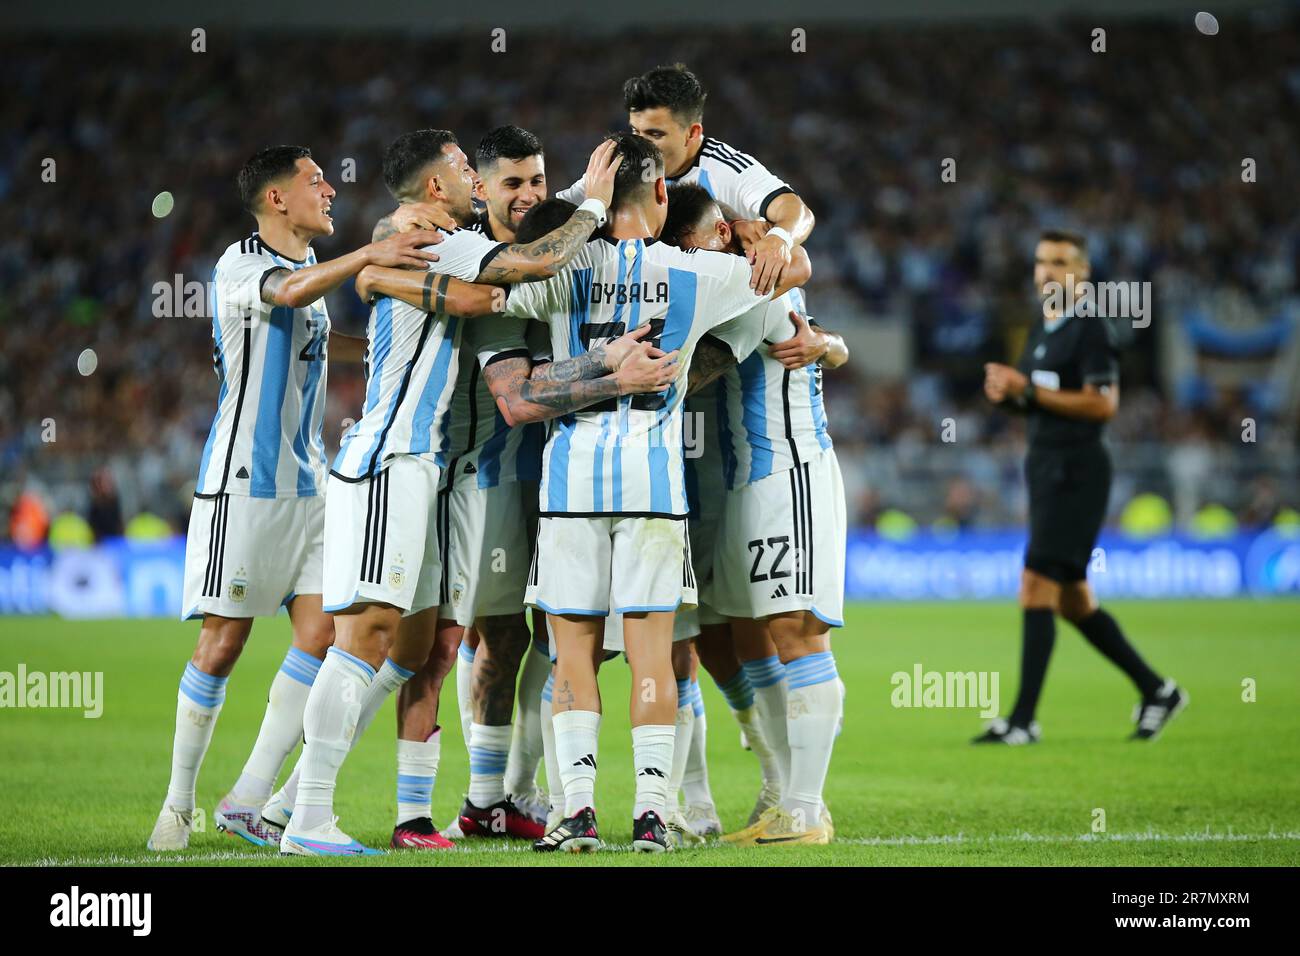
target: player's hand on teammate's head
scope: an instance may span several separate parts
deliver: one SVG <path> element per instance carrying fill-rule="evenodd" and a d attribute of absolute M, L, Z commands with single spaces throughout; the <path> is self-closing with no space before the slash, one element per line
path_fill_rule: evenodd
<path fill-rule="evenodd" d="M 750 286 L 758 294 L 767 295 L 778 286 L 782 271 L 791 261 L 791 248 L 780 236 L 765 236 L 748 249 L 747 258 L 753 267 Z"/>
<path fill-rule="evenodd" d="M 619 384 L 621 395 L 662 392 L 669 389 L 680 373 L 677 364 L 678 350 L 665 353 L 645 342 L 635 342 L 630 354 L 612 375 Z"/>
<path fill-rule="evenodd" d="M 421 247 L 442 243 L 443 234 L 437 231 L 425 229 L 418 229 L 410 232 L 399 233 L 381 241 L 371 243 L 367 248 L 369 254 L 368 261 L 370 265 L 404 268 L 427 269 L 430 263 L 438 261 L 440 256 Z"/>
<path fill-rule="evenodd" d="M 792 309 L 789 314 L 795 328 L 795 333 L 791 338 L 774 344 L 769 347 L 769 354 L 786 368 L 792 370 L 804 367 L 818 361 L 826 354 L 828 343 L 824 334 L 811 326 L 804 315 Z"/>
<path fill-rule="evenodd" d="M 611 205 L 616 172 L 623 162 L 623 156 L 616 152 L 616 143 L 608 138 L 598 145 L 589 158 L 589 163 L 583 178 L 585 195 L 589 198 L 595 198 L 601 200 L 607 208 Z"/>
<path fill-rule="evenodd" d="M 418 229 L 429 230 L 443 229 L 449 231 L 455 230 L 459 225 L 449 213 L 435 204 L 427 202 L 401 203 L 389 218 L 392 225 L 400 234 Z"/>
<path fill-rule="evenodd" d="M 757 220 L 737 219 L 730 224 L 735 240 L 739 242 L 741 250 L 748 256 L 751 248 L 766 236 L 771 227 L 771 223 L 762 219 Z"/>

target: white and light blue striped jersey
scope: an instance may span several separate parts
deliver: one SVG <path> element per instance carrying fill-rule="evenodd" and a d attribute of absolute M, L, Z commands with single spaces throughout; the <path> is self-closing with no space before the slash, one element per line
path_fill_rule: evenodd
<path fill-rule="evenodd" d="M 359 481 L 378 473 L 397 455 L 421 455 L 445 467 L 451 445 L 446 419 L 458 373 L 461 336 L 465 320 L 430 312 L 389 297 L 380 297 L 372 307 L 368 327 L 369 343 L 366 356 L 367 385 L 362 416 L 344 435 L 330 473 L 344 480 Z M 440 245 L 426 247 L 440 255 L 435 271 L 469 281 L 475 281 L 485 260 L 494 256 L 500 245 L 469 229 L 457 229 L 448 234 Z"/>
<path fill-rule="evenodd" d="M 540 513 L 552 516 L 617 515 L 683 517 L 688 513 L 683 463 L 682 404 L 691 356 L 698 339 L 711 328 L 750 311 L 765 299 L 749 289 L 751 270 L 744 258 L 705 250 L 684 251 L 650 239 L 622 240 L 596 239 L 588 243 L 559 275 L 545 281 L 512 286 L 505 314 L 548 322 L 555 359 L 574 357 L 649 322 L 654 332 L 647 338 L 666 352 L 680 349 L 678 378 L 668 392 L 618 398 L 554 420 L 543 458 Z"/>
<path fill-rule="evenodd" d="M 706 136 L 692 164 L 680 177 L 667 180 L 668 185 L 683 183 L 700 185 L 737 216 L 744 219 L 760 219 L 765 217 L 769 203 L 779 196 L 793 191 L 784 181 L 770 172 L 752 156 L 739 152 L 725 143 Z M 557 198 L 580 204 L 585 197 L 584 180 L 580 180 L 557 194 Z"/>
<path fill-rule="evenodd" d="M 445 431 L 448 438 L 448 472 L 457 487 L 489 488 L 512 481 L 540 481 L 542 452 L 545 441 L 546 426 L 539 421 L 512 427 L 505 422 L 482 374 L 496 360 L 525 356 L 535 363 L 550 357 L 549 329 L 539 322 L 498 315 L 479 317 L 466 324 L 460 349 L 460 370 L 452 395 Z"/>
<path fill-rule="evenodd" d="M 273 250 L 256 233 L 226 248 L 214 269 L 208 292 L 214 347 L 214 365 L 220 381 L 217 411 L 202 453 L 195 496 L 207 498 L 224 493 L 269 498 L 313 496 L 323 492 L 326 468 L 322 436 L 330 323 L 324 299 L 298 309 L 270 305 L 261 300 L 262 281 L 274 271 L 300 269 L 316 264 L 315 253 L 309 250 L 304 261 L 293 260 Z"/>
<path fill-rule="evenodd" d="M 796 329 L 788 314 L 798 303 L 793 290 L 755 310 L 761 317 L 747 316 L 714 330 L 711 334 L 729 345 L 740 363 L 718 378 L 717 410 L 724 479 L 729 491 L 810 460 L 832 446 L 822 395 L 822 368 L 817 362 L 791 371 L 769 355 L 768 346 L 792 337 Z"/>

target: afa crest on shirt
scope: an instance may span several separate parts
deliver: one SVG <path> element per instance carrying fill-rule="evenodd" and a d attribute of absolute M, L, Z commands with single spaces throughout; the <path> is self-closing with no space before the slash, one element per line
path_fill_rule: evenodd
<path fill-rule="evenodd" d="M 229 600 L 235 603 L 241 603 L 245 601 L 248 593 L 248 582 L 244 576 L 245 572 L 242 567 L 231 581 L 228 590 L 228 594 Z"/>

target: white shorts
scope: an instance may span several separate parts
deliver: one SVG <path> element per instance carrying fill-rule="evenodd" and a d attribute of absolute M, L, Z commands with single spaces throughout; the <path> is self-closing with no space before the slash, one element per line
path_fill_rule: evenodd
<path fill-rule="evenodd" d="M 270 617 L 297 594 L 322 594 L 322 568 L 325 514 L 325 501 L 319 496 L 272 499 L 224 494 L 211 498 L 195 498 L 188 527 L 183 592 L 183 620 L 211 614 L 234 618 Z"/>
<path fill-rule="evenodd" d="M 440 586 L 440 619 L 453 620 L 461 626 L 470 627 L 477 617 L 522 613 L 533 544 L 530 526 L 536 515 L 537 484 L 512 482 L 482 489 L 465 483 L 439 493 L 437 519 L 442 571 Z"/>
<path fill-rule="evenodd" d="M 536 546 L 525 602 L 550 613 L 608 616 L 611 609 L 620 613 L 635 611 L 669 611 L 696 601 L 696 590 L 683 519 L 612 516 L 606 517 L 540 518 Z"/>
<path fill-rule="evenodd" d="M 325 611 L 339 611 L 357 603 L 374 602 L 390 604 L 410 614 L 439 604 L 440 559 L 435 524 L 440 468 L 431 460 L 412 455 L 400 455 L 374 477 L 351 483 L 331 474 L 326 494 L 324 601 Z"/>
<path fill-rule="evenodd" d="M 785 612 L 807 610 L 832 626 L 842 626 L 846 543 L 846 509 L 840 469 L 833 449 L 828 449 L 815 458 L 727 493 L 714 562 L 714 608 L 728 617 L 754 619 Z"/>

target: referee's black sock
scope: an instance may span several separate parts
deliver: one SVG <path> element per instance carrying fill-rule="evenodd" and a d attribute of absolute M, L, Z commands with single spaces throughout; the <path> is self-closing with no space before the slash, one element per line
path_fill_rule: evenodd
<path fill-rule="evenodd" d="M 1100 606 L 1092 615 L 1074 624 L 1086 639 L 1130 678 L 1140 691 L 1144 699 L 1151 699 L 1164 682 L 1146 663 L 1125 637 L 1117 622 Z"/>
<path fill-rule="evenodd" d="M 1033 720 L 1055 639 L 1055 620 L 1053 611 L 1046 608 L 1028 608 L 1023 610 L 1023 636 L 1021 674 L 1019 692 L 1015 706 L 1009 718 L 1009 723 L 1026 728 Z"/>

